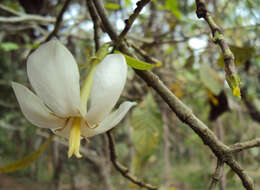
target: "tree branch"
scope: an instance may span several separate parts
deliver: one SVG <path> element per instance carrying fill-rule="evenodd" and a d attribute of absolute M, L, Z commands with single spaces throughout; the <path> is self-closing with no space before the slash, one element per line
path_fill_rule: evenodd
<path fill-rule="evenodd" d="M 242 142 L 237 143 L 230 146 L 229 145 L 230 150 L 228 150 L 232 153 L 234 153 L 242 151 L 246 149 L 248 149 L 256 147 L 260 147 L 260 138 L 256 138 L 256 139 L 248 141 Z"/>
<path fill-rule="evenodd" d="M 108 140 L 109 142 L 110 156 L 111 162 L 112 162 L 117 171 L 119 171 L 122 175 L 123 176 L 132 182 L 140 187 L 147 188 L 145 189 L 152 190 L 158 190 L 158 188 L 151 185 L 147 183 L 145 183 L 140 180 L 136 177 L 132 175 L 129 173 L 129 169 L 124 166 L 117 161 L 117 155 L 116 153 L 114 140 L 109 130 L 107 133 Z"/>
<path fill-rule="evenodd" d="M 243 93 L 241 94 L 243 102 L 244 102 L 249 114 L 253 120 L 259 123 L 260 123 L 260 113 L 257 109 L 257 108 L 253 103 L 248 100 L 247 93 L 247 88 L 246 87 L 242 88 L 241 92 Z"/>
<path fill-rule="evenodd" d="M 99 16 L 101 19 L 102 23 L 104 27 L 104 28 L 109 35 L 112 40 L 116 40 L 117 38 L 117 34 L 113 27 L 113 26 L 110 22 L 108 18 L 108 16 L 105 9 L 102 5 L 101 1 L 99 0 L 89 0 L 87 1 L 92 1 L 94 4 Z"/>
<path fill-rule="evenodd" d="M 224 37 L 223 33 L 220 27 L 217 25 L 208 11 L 206 7 L 205 0 L 196 0 L 196 4 L 197 8 L 196 13 L 198 18 L 203 18 L 208 24 L 211 30 L 215 43 L 217 43 L 221 49 L 224 56 L 225 67 L 226 77 L 228 77 L 236 80 L 237 79 L 237 75 L 235 66 L 234 61 L 234 56 L 228 45 L 225 40 Z"/>
<path fill-rule="evenodd" d="M 201 121 L 194 115 L 190 109 L 171 92 L 155 74 L 150 71 L 135 70 L 136 73 L 150 86 L 160 95 L 169 106 L 176 114 L 180 120 L 187 124 L 196 134 L 198 134 L 203 141 L 221 161 L 227 163 L 232 169 L 240 178 L 242 182 L 244 187 L 248 190 L 254 190 L 254 185 L 252 180 L 239 164 L 239 163 L 235 161 L 232 155 L 229 150 L 229 147 L 218 140 L 214 133 Z M 95 0 L 94 4 L 106 30 L 112 40 L 117 41 L 117 35 L 111 23 L 110 23 L 105 10 L 103 6 L 99 0 Z M 126 45 L 123 43 L 119 48 L 122 52 L 135 57 L 128 49 Z"/>
<path fill-rule="evenodd" d="M 4 5 L 0 4 L 0 9 L 17 16 L 9 17 L 0 17 L 0 22 L 5 23 L 10 23 L 25 22 L 29 22 L 31 21 L 43 23 L 55 23 L 56 19 L 52 17 L 43 17 L 38 15 L 30 14 L 26 14 L 18 12 Z"/>
<path fill-rule="evenodd" d="M 213 190 L 215 189 L 217 184 L 221 177 L 223 169 L 224 163 L 225 162 L 223 162 L 218 159 L 217 164 L 214 175 L 212 176 L 212 180 L 208 190 Z"/>
<path fill-rule="evenodd" d="M 60 27 L 62 22 L 62 18 L 64 13 L 68 7 L 70 2 L 72 1 L 70 0 L 66 0 L 66 1 L 63 6 L 57 17 L 56 22 L 54 28 L 54 29 L 48 36 L 45 41 L 45 42 L 49 41 L 52 37 L 56 36 L 57 33 Z"/>
<path fill-rule="evenodd" d="M 162 62 L 153 57 L 148 55 L 147 52 L 146 52 L 142 49 L 133 43 L 127 42 L 126 42 L 128 46 L 130 46 L 140 55 L 147 61 L 154 64 L 159 64 Z"/>
<path fill-rule="evenodd" d="M 14 15 L 19 16 L 23 13 L 21 13 L 16 11 L 15 10 L 8 7 L 2 4 L 0 4 L 0 9 L 1 9 Z"/>
<path fill-rule="evenodd" d="M 141 0 L 136 3 L 137 6 L 133 13 L 129 18 L 125 20 L 125 24 L 126 24 L 123 30 L 120 34 L 117 40 L 120 42 L 125 36 L 128 32 L 133 24 L 135 20 L 139 15 L 142 10 L 151 0 Z"/>
<path fill-rule="evenodd" d="M 94 34 L 95 48 L 96 52 L 100 47 L 99 38 L 99 33 L 100 21 L 95 9 L 95 8 L 92 1 L 90 0 L 86 0 L 86 1 L 89 11 L 91 18 L 94 24 Z"/>
<path fill-rule="evenodd" d="M 56 21 L 55 18 L 49 17 L 44 17 L 36 15 L 20 15 L 22 16 L 6 17 L 0 17 L 0 22 L 3 23 L 11 23 L 11 24 L 19 22 L 29 22 L 34 21 L 32 22 L 48 23 L 54 23 Z"/>

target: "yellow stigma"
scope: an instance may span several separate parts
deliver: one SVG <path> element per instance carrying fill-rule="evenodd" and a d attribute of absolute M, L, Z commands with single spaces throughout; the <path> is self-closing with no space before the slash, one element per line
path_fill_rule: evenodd
<path fill-rule="evenodd" d="M 81 137 L 81 132 L 80 128 L 81 118 L 77 117 L 75 117 L 73 121 L 72 126 L 70 130 L 69 145 L 68 157 L 70 158 L 73 154 L 78 158 L 80 158 L 83 156 L 79 153 Z"/>

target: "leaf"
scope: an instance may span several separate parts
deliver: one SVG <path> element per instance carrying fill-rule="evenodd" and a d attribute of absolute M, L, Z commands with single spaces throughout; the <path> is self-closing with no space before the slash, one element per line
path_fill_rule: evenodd
<path fill-rule="evenodd" d="M 129 56 L 118 51 L 115 51 L 115 53 L 121 53 L 125 57 L 127 64 L 131 67 L 135 69 L 142 70 L 147 70 L 151 69 L 156 65 L 151 64 L 141 61 Z"/>
<path fill-rule="evenodd" d="M 19 49 L 19 47 L 16 43 L 10 42 L 3 42 L 1 43 L 0 44 L 0 49 L 4 51 L 8 51 L 6 52 Z"/>
<path fill-rule="evenodd" d="M 53 137 L 54 136 L 50 136 L 48 139 L 38 150 L 27 156 L 22 159 L 16 161 L 1 168 L 0 169 L 0 174 L 3 173 L 7 173 L 14 172 L 18 170 L 22 169 L 28 166 L 34 162 L 48 146 L 50 143 Z"/>
<path fill-rule="evenodd" d="M 116 10 L 120 9 L 120 5 L 116 3 L 106 3 L 105 5 L 106 9 Z"/>
<path fill-rule="evenodd" d="M 230 45 L 230 48 L 233 54 L 234 54 L 235 60 L 235 65 L 240 66 L 240 65 L 244 65 L 245 64 L 247 60 L 251 58 L 255 51 L 256 50 L 252 47 L 247 46 L 243 47 L 239 47 Z M 223 66 L 225 65 L 224 61 L 224 57 L 223 54 L 221 54 L 218 60 L 218 65 Z"/>
<path fill-rule="evenodd" d="M 28 43 L 23 46 L 28 49 L 33 49 L 33 50 L 38 48 L 40 45 L 40 43 L 37 43 L 31 44 Z"/>
<path fill-rule="evenodd" d="M 166 0 L 165 3 L 165 7 L 171 11 L 173 15 L 174 15 L 178 18 L 176 19 L 180 19 L 181 15 L 181 13 L 178 9 L 178 4 L 177 0 Z"/>
<path fill-rule="evenodd" d="M 132 127 L 133 125 L 131 136 L 136 152 L 134 156 L 134 163 L 135 171 L 138 172 L 140 168 L 144 167 L 148 160 L 155 152 L 159 147 L 160 143 L 162 139 L 162 133 L 163 125 L 162 121 L 161 114 L 158 107 L 156 103 L 153 99 L 151 94 L 149 93 L 145 98 L 138 106 L 134 108 L 133 113 L 131 119 Z"/>
<path fill-rule="evenodd" d="M 217 72 L 212 69 L 207 65 L 206 64 L 202 64 L 200 70 L 200 78 L 202 82 L 214 95 L 218 95 L 220 92 L 222 90 L 224 81 L 223 80 L 218 74 Z"/>

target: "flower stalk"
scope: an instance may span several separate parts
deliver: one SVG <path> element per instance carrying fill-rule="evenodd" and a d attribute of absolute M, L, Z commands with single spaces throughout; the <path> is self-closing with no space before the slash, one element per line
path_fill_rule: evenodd
<path fill-rule="evenodd" d="M 86 78 L 81 89 L 80 95 L 81 103 L 81 107 L 82 115 L 86 115 L 87 111 L 87 104 L 90 94 L 93 82 L 93 79 L 95 71 L 98 65 L 99 64 L 94 62 L 90 64 L 90 68 L 87 76 L 86 77 Z"/>

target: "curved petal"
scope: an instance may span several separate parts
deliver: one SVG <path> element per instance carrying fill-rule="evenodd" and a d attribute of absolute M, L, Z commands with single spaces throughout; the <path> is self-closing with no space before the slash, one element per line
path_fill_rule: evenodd
<path fill-rule="evenodd" d="M 125 59 L 123 55 L 119 54 L 111 54 L 106 56 L 102 62 L 97 66 L 94 76 L 93 83 L 91 91 L 90 100 L 90 108 L 87 114 L 86 118 L 89 122 L 91 124 L 97 123 L 102 121 L 110 112 L 113 108 L 120 96 L 125 84 L 127 75 L 127 67 Z"/>
<path fill-rule="evenodd" d="M 80 130 L 82 130 L 82 134 L 86 137 L 91 137 L 105 132 L 109 130 L 118 124 L 123 118 L 132 106 L 136 105 L 136 103 L 134 102 L 125 102 L 121 104 L 119 108 L 111 113 L 101 122 L 97 128 L 91 129 L 85 126 L 85 127 Z"/>
<path fill-rule="evenodd" d="M 54 39 L 42 45 L 34 52 L 29 56 L 27 63 L 27 69 L 28 77 L 32 86 L 36 92 L 39 97 L 43 100 L 45 104 L 49 106 L 53 112 L 59 116 L 63 117 L 79 115 L 80 100 L 80 96 L 79 75 L 78 67 L 71 53 L 58 41 L 58 40 Z"/>
<path fill-rule="evenodd" d="M 23 113 L 28 120 L 33 124 L 39 127 L 44 128 L 56 128 L 63 127 L 65 123 L 65 119 L 62 119 L 57 117 L 53 115 L 43 103 L 39 97 L 32 93 L 29 89 L 22 85 L 18 83 L 12 82 L 12 86 L 13 88 L 19 104 Z"/>

